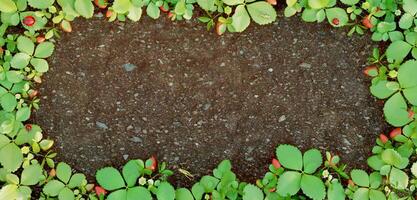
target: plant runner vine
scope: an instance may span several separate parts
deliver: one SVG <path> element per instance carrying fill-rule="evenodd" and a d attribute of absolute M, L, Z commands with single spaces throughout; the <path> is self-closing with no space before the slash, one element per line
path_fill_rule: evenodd
<path fill-rule="evenodd" d="M 212 174 L 204 176 L 190 189 L 173 187 L 166 179 L 173 174 L 164 163 L 158 163 L 155 157 L 144 160 L 137 159 L 128 161 L 120 171 L 112 166 L 98 170 L 96 176 L 97 184 L 88 183 L 84 174 L 75 172 L 67 163 L 54 161 L 56 154 L 51 151 L 54 141 L 43 138 L 41 127 L 34 124 L 24 123 L 30 118 L 32 110 L 39 108 L 38 92 L 32 88 L 33 84 L 42 82 L 41 76 L 49 70 L 47 59 L 53 54 L 55 41 L 59 36 L 59 31 L 72 32 L 71 23 L 76 17 L 92 18 L 96 9 L 104 10 L 109 21 L 139 21 L 145 9 L 147 16 L 156 19 L 164 12 L 172 20 L 191 20 L 195 6 L 201 8 L 206 14 L 198 19 L 220 35 L 226 32 L 242 32 L 253 22 L 262 25 L 274 22 L 277 17 L 274 7 L 276 0 L 259 1 L 253 0 L 115 0 L 111 2 L 104 0 L 0 0 L 0 162 L 0 200 L 31 199 L 37 190 L 38 199 L 53 199 L 66 200 L 79 199 L 144 200 L 153 199 L 164 200 L 221 199 L 266 200 L 287 199 L 353 199 L 357 200 L 402 199 L 414 199 L 416 195 L 417 175 L 416 149 L 417 141 L 417 60 L 417 0 L 394 1 L 390 0 L 340 0 L 287 0 L 284 14 L 287 18 L 301 12 L 301 18 L 307 22 L 322 22 L 326 20 L 334 27 L 350 27 L 349 35 L 372 31 L 372 41 L 383 41 L 388 43 L 388 48 L 382 52 L 375 48 L 364 73 L 373 79 L 370 90 L 376 98 L 385 99 L 384 112 L 386 121 L 394 127 L 389 136 L 381 134 L 372 150 L 373 155 L 368 158 L 368 165 L 373 169 L 369 173 L 359 168 L 346 172 L 346 165 L 339 163 L 339 156 L 326 152 L 324 159 L 318 150 L 312 149 L 303 153 L 292 145 L 279 145 L 276 149 L 276 155 L 264 177 L 253 184 L 241 182 L 237 179 L 228 160 L 222 161 Z M 21 27 L 24 31 L 20 33 L 8 31 L 10 27 Z"/>

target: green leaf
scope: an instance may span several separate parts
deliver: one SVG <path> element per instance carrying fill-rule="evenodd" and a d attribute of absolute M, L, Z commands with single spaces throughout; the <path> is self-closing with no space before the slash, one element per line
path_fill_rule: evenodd
<path fill-rule="evenodd" d="M 65 187 L 59 192 L 58 197 L 58 199 L 61 200 L 75 200 L 75 196 L 73 191 L 66 187 Z"/>
<path fill-rule="evenodd" d="M 158 6 L 157 6 L 152 2 L 150 2 L 147 7 L 146 12 L 148 16 L 154 19 L 155 19 L 159 18 L 160 14 L 160 10 Z"/>
<path fill-rule="evenodd" d="M 382 177 L 380 173 L 378 172 L 372 172 L 369 177 L 370 183 L 370 188 L 375 189 L 379 188 L 380 184 L 381 186 L 382 181 Z"/>
<path fill-rule="evenodd" d="M 403 4 L 402 6 L 405 12 L 409 13 L 414 16 L 417 14 L 417 0 L 403 0 Z"/>
<path fill-rule="evenodd" d="M 242 4 L 244 3 L 244 0 L 223 0 L 223 4 L 224 2 L 225 4 L 230 6 Z"/>
<path fill-rule="evenodd" d="M 393 90 L 390 88 L 388 88 L 388 85 L 390 82 L 386 80 L 379 80 L 379 79 L 377 80 L 372 82 L 372 84 L 370 88 L 371 94 L 380 99 L 384 99 L 389 97 L 397 91 L 398 90 Z"/>
<path fill-rule="evenodd" d="M 326 9 L 326 14 L 328 21 L 332 26 L 336 27 L 340 27 L 344 26 L 349 22 L 349 18 L 345 10 L 341 8 L 336 7 L 334 8 Z M 338 19 L 339 21 L 339 23 L 338 24 L 334 24 L 333 21 L 334 19 Z"/>
<path fill-rule="evenodd" d="M 215 1 L 213 0 L 197 0 L 198 5 L 203 9 L 207 11 L 211 10 L 214 6 Z"/>
<path fill-rule="evenodd" d="M 126 200 L 127 198 L 127 190 L 123 189 L 121 189 L 110 193 L 107 197 L 106 200 Z"/>
<path fill-rule="evenodd" d="M 279 145 L 277 149 L 276 150 L 276 154 L 278 159 L 282 165 L 286 168 L 296 170 L 302 170 L 303 164 L 302 162 L 303 160 L 301 151 L 298 148 L 291 145 Z"/>
<path fill-rule="evenodd" d="M 131 188 L 128 188 L 126 198 L 128 200 L 139 200 L 137 199 L 144 200 L 152 200 L 152 198 L 151 194 L 146 188 L 142 187 L 135 187 Z"/>
<path fill-rule="evenodd" d="M 194 198 L 192 194 L 188 189 L 184 188 L 179 188 L 181 189 L 177 189 L 175 195 L 175 199 L 180 200 L 194 200 Z"/>
<path fill-rule="evenodd" d="M 34 51 L 35 47 L 34 42 L 33 44 L 32 40 L 25 36 L 19 36 L 17 40 L 17 46 L 18 50 L 29 55 L 32 55 Z"/>
<path fill-rule="evenodd" d="M 54 0 L 28 0 L 28 3 L 31 7 L 39 9 L 46 9 L 53 5 L 53 3 L 56 1 Z"/>
<path fill-rule="evenodd" d="M 201 186 L 203 186 L 205 192 L 207 193 L 211 193 L 216 187 L 219 182 L 220 181 L 216 178 L 211 176 L 203 176 L 200 181 Z"/>
<path fill-rule="evenodd" d="M 250 18 L 248 13 L 244 5 L 240 5 L 236 7 L 235 12 L 232 17 L 232 25 L 234 28 L 236 32 L 241 32 L 243 31 L 249 26 L 250 22 Z"/>
<path fill-rule="evenodd" d="M 16 100 L 15 96 L 10 93 L 5 93 L 0 99 L 0 103 L 2 107 L 5 111 L 10 112 L 14 110 L 17 104 L 17 100 Z"/>
<path fill-rule="evenodd" d="M 21 184 L 24 185 L 29 186 L 37 184 L 41 179 L 43 175 L 42 176 L 43 168 L 38 164 L 33 164 L 24 168 L 21 175 Z"/>
<path fill-rule="evenodd" d="M 246 185 L 243 191 L 243 200 L 263 200 L 264 198 L 263 192 L 259 188 L 254 185 L 250 184 Z"/>
<path fill-rule="evenodd" d="M 313 22 L 317 21 L 317 16 L 318 10 L 312 9 L 304 9 L 303 13 L 302 14 L 302 19 L 307 22 Z"/>
<path fill-rule="evenodd" d="M 404 41 L 399 40 L 394 42 L 389 45 L 386 51 L 387 58 L 390 60 L 401 61 L 408 55 L 412 47 L 411 45 Z"/>
<path fill-rule="evenodd" d="M 156 195 L 158 200 L 174 200 L 175 198 L 175 190 L 173 186 L 167 182 L 162 182 L 159 186 L 156 192 Z"/>
<path fill-rule="evenodd" d="M 400 127 L 403 126 L 412 121 L 413 120 L 409 118 L 407 103 L 401 94 L 399 92 L 395 94 L 385 102 L 384 109 L 384 114 L 386 119 L 388 123 L 396 127 Z"/>
<path fill-rule="evenodd" d="M 131 6 L 131 7 L 127 16 L 129 19 L 136 22 L 139 21 L 142 15 L 142 9 L 141 7 Z"/>
<path fill-rule="evenodd" d="M 329 0 L 308 0 L 308 4 L 311 8 L 316 9 L 321 9 L 325 7 L 329 4 Z"/>
<path fill-rule="evenodd" d="M 25 76 L 21 73 L 23 72 L 19 71 L 11 70 L 12 71 L 7 71 L 6 73 L 7 81 L 9 81 L 11 83 L 17 83 L 21 82 L 24 78 Z"/>
<path fill-rule="evenodd" d="M 271 23 L 275 21 L 277 16 L 275 9 L 272 6 L 272 5 L 264 1 L 257 1 L 259 2 L 252 3 L 247 5 L 247 9 L 252 19 L 257 23 L 261 25 L 263 25 Z"/>
<path fill-rule="evenodd" d="M 368 165 L 373 169 L 379 171 L 385 164 L 382 160 L 379 155 L 376 155 L 369 157 L 367 160 Z"/>
<path fill-rule="evenodd" d="M 119 189 L 123 187 L 125 187 L 125 183 L 120 173 L 117 169 L 110 167 L 105 167 L 107 168 L 103 168 L 97 171 L 96 176 L 97 181 L 104 189 L 109 190 L 114 190 Z"/>
<path fill-rule="evenodd" d="M 113 9 L 116 13 L 123 14 L 129 11 L 132 5 L 130 0 L 115 0 L 113 3 Z M 152 4 L 151 2 L 150 4 Z"/>
<path fill-rule="evenodd" d="M 16 4 L 12 1 L 14 0 L 0 0 L 0 12 L 8 13 L 12 13 L 17 11 L 17 9 Z"/>
<path fill-rule="evenodd" d="M 376 190 L 370 190 L 369 193 L 369 199 L 372 200 L 386 200 L 386 196 L 385 195 L 382 191 Z"/>
<path fill-rule="evenodd" d="M 177 15 L 184 15 L 187 9 L 186 6 L 185 0 L 179 0 L 175 6 L 174 11 Z"/>
<path fill-rule="evenodd" d="M 315 200 L 320 200 L 324 199 L 326 195 L 325 186 L 321 179 L 315 176 L 306 174 L 303 174 L 301 180 L 301 188 L 304 194 L 311 198 Z"/>
<path fill-rule="evenodd" d="M 57 177 L 62 181 L 65 183 L 68 183 L 71 177 L 72 171 L 71 167 L 67 164 L 63 162 L 60 162 L 57 166 L 56 171 Z"/>
<path fill-rule="evenodd" d="M 43 192 L 48 195 L 51 196 L 57 196 L 60 192 L 65 186 L 63 183 L 57 180 L 50 180 L 43 188 Z"/>
<path fill-rule="evenodd" d="M 10 198 L 10 200 L 14 199 L 13 200 L 18 198 L 18 186 L 13 184 L 9 184 L 1 187 L 0 194 L 0 199 L 9 200 Z M 1 2 L 1 0 L 0 0 L 0 4 Z"/>
<path fill-rule="evenodd" d="M 351 171 L 351 177 L 354 183 L 360 186 L 365 187 L 369 187 L 369 178 L 368 174 L 365 171 L 361 170 L 355 169 Z"/>
<path fill-rule="evenodd" d="M 277 187 L 277 193 L 284 197 L 295 195 L 300 189 L 301 185 L 301 173 L 296 172 L 292 171 L 287 171 L 281 175 L 278 180 Z"/>
<path fill-rule="evenodd" d="M 358 0 L 341 0 L 341 2 L 347 5 L 353 6 L 354 5 L 358 3 L 360 1 Z"/>
<path fill-rule="evenodd" d="M 75 0 L 75 2 L 74 7 L 77 12 L 82 16 L 86 18 L 91 18 L 93 16 L 94 12 L 94 7 L 91 1 L 92 0 Z"/>
<path fill-rule="evenodd" d="M 19 121 L 23 122 L 24 121 L 28 120 L 30 116 L 31 112 L 29 107 L 23 107 L 19 109 L 18 110 L 16 113 L 16 120 Z"/>
<path fill-rule="evenodd" d="M 78 187 L 79 187 L 84 183 L 82 182 L 86 182 L 86 178 L 84 174 L 78 173 L 77 173 L 73 175 L 70 180 L 68 184 L 68 187 L 71 189 Z"/>
<path fill-rule="evenodd" d="M 31 58 L 28 54 L 24 53 L 18 53 L 14 55 L 10 63 L 12 68 L 18 69 L 22 69 L 26 67 L 28 65 Z"/>
<path fill-rule="evenodd" d="M 413 60 L 411 60 L 406 62 L 401 65 L 398 71 L 398 80 L 401 86 L 401 87 L 405 89 L 403 91 L 404 95 L 411 104 L 416 105 L 417 105 L 417 61 Z"/>
<path fill-rule="evenodd" d="M 303 164 L 304 166 L 303 171 L 306 173 L 311 174 L 313 173 L 321 166 L 322 162 L 322 157 L 320 151 L 319 151 L 316 149 L 311 149 L 304 153 L 303 160 Z"/>
<path fill-rule="evenodd" d="M 32 66 L 33 66 L 36 71 L 43 73 L 47 72 L 49 70 L 49 66 L 46 60 L 37 58 L 32 58 L 30 62 Z"/>
<path fill-rule="evenodd" d="M 386 163 L 393 166 L 399 167 L 401 166 L 403 162 L 403 158 L 402 157 L 398 152 L 393 149 L 387 149 L 383 151 L 381 155 L 381 159 Z"/>
<path fill-rule="evenodd" d="M 390 174 L 389 178 L 389 182 L 391 186 L 397 189 L 402 190 L 407 188 L 409 179 L 408 178 L 407 174 L 401 170 L 397 169 L 398 168 L 393 167 Z"/>
<path fill-rule="evenodd" d="M 204 187 L 199 183 L 195 183 L 192 188 L 191 190 L 193 195 L 197 200 L 202 199 L 203 195 L 205 192 Z"/>
<path fill-rule="evenodd" d="M 139 166 L 136 160 L 131 160 L 125 164 L 122 170 L 122 172 L 124 179 L 126 182 L 128 187 L 133 187 L 135 184 L 140 175 L 141 175 L 139 171 Z"/>
<path fill-rule="evenodd" d="M 356 190 L 353 196 L 353 200 L 369 200 L 369 189 L 365 188 L 358 188 L 360 189 Z"/>
<path fill-rule="evenodd" d="M 399 21 L 399 27 L 403 29 L 409 29 L 413 24 L 414 16 L 408 13 L 404 13 L 401 17 Z"/>
<path fill-rule="evenodd" d="M 332 181 L 328 188 L 328 199 L 331 200 L 344 200 L 346 196 L 345 193 L 343 186 L 337 181 Z"/>
<path fill-rule="evenodd" d="M 44 42 L 40 44 L 39 44 L 36 48 L 34 56 L 38 58 L 47 58 L 51 56 L 54 50 L 55 46 L 52 42 Z"/>

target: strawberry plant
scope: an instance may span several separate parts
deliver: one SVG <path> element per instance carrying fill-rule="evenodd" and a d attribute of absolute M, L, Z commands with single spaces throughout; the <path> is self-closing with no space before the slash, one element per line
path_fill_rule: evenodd
<path fill-rule="evenodd" d="M 201 9 L 205 13 L 198 20 L 207 24 L 208 31 L 213 28 L 219 36 L 227 32 L 243 32 L 253 22 L 263 25 L 276 21 L 277 14 L 274 6 L 281 3 L 274 0 L 56 0 L 0 0 L 0 200 L 33 199 L 35 194 L 39 199 L 55 199 L 64 200 L 83 199 L 100 200 L 104 199 L 117 200 L 155 199 L 162 200 L 221 200 L 225 199 L 236 200 L 325 199 L 386 200 L 414 199 L 416 195 L 417 177 L 416 149 L 417 141 L 417 15 L 417 0 L 390 1 L 364 0 L 285 0 L 284 16 L 289 17 L 299 13 L 305 22 L 326 22 L 334 27 L 349 27 L 348 35 L 370 33 L 372 41 L 386 41 L 387 49 L 374 49 L 368 65 L 364 70 L 364 74 L 372 78 L 370 92 L 376 98 L 385 100 L 383 111 L 387 122 L 395 127 L 388 133 L 380 133 L 367 163 L 373 171 L 354 169 L 348 172 L 345 164 L 341 164 L 339 156 L 326 152 L 324 162 L 320 151 L 312 149 L 303 153 L 296 147 L 289 145 L 279 145 L 265 175 L 253 184 L 239 181 L 229 160 L 222 161 L 211 175 L 204 176 L 190 188 L 176 188 L 170 184 L 168 177 L 174 173 L 167 168 L 165 163 L 158 163 L 155 156 L 144 161 L 139 159 L 129 161 L 119 170 L 113 167 L 108 167 L 98 170 L 96 174 L 97 185 L 87 182 L 85 175 L 76 172 L 67 164 L 63 162 L 56 164 L 54 160 L 57 154 L 51 150 L 54 141 L 43 137 L 41 128 L 34 124 L 26 124 L 33 110 L 39 107 L 38 91 L 33 88 L 34 83 L 41 83 L 43 74 L 50 68 L 47 59 L 54 51 L 54 43 L 61 31 L 72 32 L 72 23 L 77 17 L 90 18 L 97 12 L 103 12 L 109 21 L 138 21 L 145 15 L 154 19 L 165 16 L 172 20 L 188 20 L 195 16 L 194 11 Z M 192 177 L 189 172 L 181 172 Z"/>

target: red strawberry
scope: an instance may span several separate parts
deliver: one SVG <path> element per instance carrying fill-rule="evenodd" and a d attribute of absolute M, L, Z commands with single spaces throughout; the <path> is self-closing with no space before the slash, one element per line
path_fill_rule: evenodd
<path fill-rule="evenodd" d="M 157 168 L 157 161 L 155 157 L 156 156 L 152 156 L 152 157 L 148 159 L 151 160 L 151 165 L 148 167 L 146 168 L 152 171 L 155 171 Z"/>
<path fill-rule="evenodd" d="M 409 119 L 413 119 L 415 114 L 413 110 L 410 109 L 408 112 L 408 117 Z"/>
<path fill-rule="evenodd" d="M 168 18 L 172 19 L 174 17 L 174 13 L 170 12 L 168 14 Z"/>
<path fill-rule="evenodd" d="M 107 191 L 103 188 L 99 186 L 95 186 L 95 189 L 94 187 L 97 196 L 99 197 L 103 196 L 104 197 L 107 193 Z"/>
<path fill-rule="evenodd" d="M 367 67 L 366 67 L 364 71 L 364 74 L 371 77 L 375 76 L 375 74 L 378 74 L 378 67 L 375 65 L 371 65 Z"/>
<path fill-rule="evenodd" d="M 390 135 L 390 138 L 394 138 L 398 135 L 401 135 L 402 131 L 401 128 L 396 128 L 392 130 L 389 135 Z"/>
<path fill-rule="evenodd" d="M 362 23 L 365 27 L 369 29 L 373 28 L 373 25 L 370 20 L 370 16 L 368 15 L 366 16 L 362 19 Z"/>
<path fill-rule="evenodd" d="M 0 49 L 0 56 L 3 54 L 4 50 L 1 46 Z"/>
<path fill-rule="evenodd" d="M 38 90 L 33 90 L 33 91 L 29 93 L 30 100 L 31 99 L 32 99 L 38 95 L 39 94 Z"/>
<path fill-rule="evenodd" d="M 106 17 L 109 18 L 113 15 L 113 12 L 111 10 L 107 10 L 106 13 Z"/>
<path fill-rule="evenodd" d="M 272 160 L 272 165 L 273 165 L 275 169 L 279 169 L 281 166 L 280 162 L 276 159 L 274 157 Z"/>
<path fill-rule="evenodd" d="M 32 129 L 32 125 L 30 124 L 26 124 L 25 127 L 27 131 L 31 131 Z"/>
<path fill-rule="evenodd" d="M 162 12 L 166 13 L 169 12 L 169 9 L 167 9 L 163 6 L 160 6 L 159 8 Z"/>
<path fill-rule="evenodd" d="M 37 43 L 41 43 L 45 41 L 46 40 L 45 37 L 41 36 L 38 36 L 36 39 Z"/>
<path fill-rule="evenodd" d="M 382 134 L 381 133 L 379 137 L 381 141 L 384 145 L 388 140 L 388 137 L 386 135 Z"/>
<path fill-rule="evenodd" d="M 30 27 L 34 25 L 36 21 L 34 17 L 32 16 L 26 16 L 23 20 L 23 24 Z"/>
<path fill-rule="evenodd" d="M 101 9 L 105 9 L 107 6 L 107 0 L 103 0 L 103 2 L 102 0 L 103 4 L 100 4 L 100 0 L 94 0 L 95 5 Z"/>
<path fill-rule="evenodd" d="M 332 21 L 333 24 L 337 26 L 338 25 L 340 24 L 340 20 L 338 18 L 334 18 Z"/>
<path fill-rule="evenodd" d="M 277 0 L 267 0 L 268 3 L 272 5 L 277 5 Z"/>

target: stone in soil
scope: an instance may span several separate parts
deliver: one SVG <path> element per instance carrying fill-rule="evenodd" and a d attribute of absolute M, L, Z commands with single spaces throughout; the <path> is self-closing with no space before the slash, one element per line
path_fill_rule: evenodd
<path fill-rule="evenodd" d="M 193 183 L 178 172 L 179 168 L 187 170 L 198 177 L 209 173 L 222 159 L 231 159 L 239 178 L 245 181 L 253 181 L 264 174 L 278 144 L 289 143 L 297 146 L 304 150 L 315 147 L 322 151 L 327 150 L 340 154 L 343 161 L 353 167 L 363 167 L 376 137 L 385 128 L 381 106 L 376 104 L 368 89 L 370 80 L 361 74 L 372 46 L 368 37 L 346 37 L 346 30 L 334 29 L 324 24 L 307 24 L 296 18 L 286 19 L 281 16 L 277 23 L 262 27 L 253 25 L 244 33 L 227 34 L 221 37 L 206 31 L 204 25 L 196 22 L 171 22 L 165 19 L 155 21 L 145 18 L 138 23 L 108 23 L 102 19 L 78 20 L 73 23 L 73 34 L 63 34 L 51 59 L 51 69 L 40 88 L 43 97 L 41 108 L 34 116 L 34 121 L 42 126 L 47 136 L 56 140 L 57 159 L 69 163 L 92 178 L 98 168 L 110 165 L 120 167 L 127 159 L 144 158 L 156 155 L 159 160 L 168 162 L 177 175 L 172 178 L 175 184 L 189 186 Z"/>

